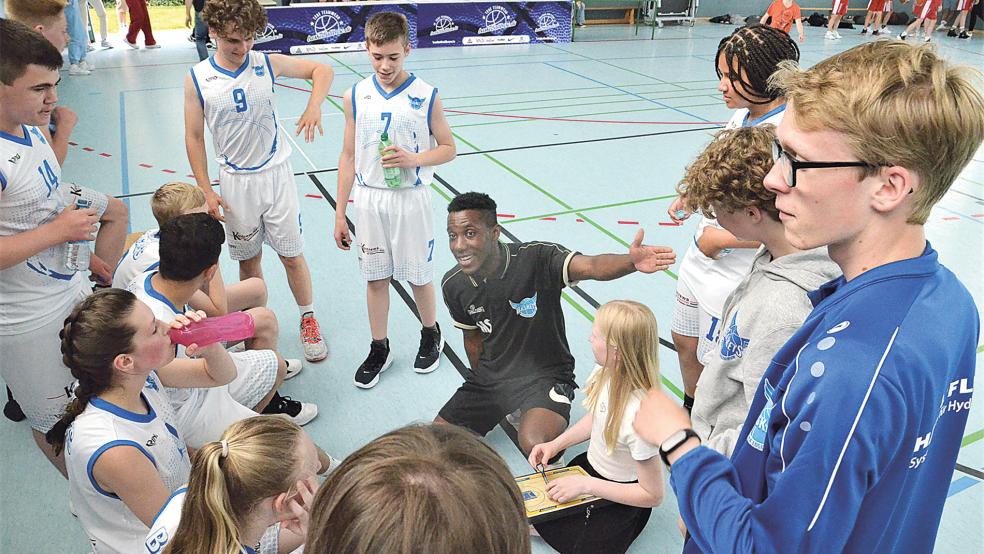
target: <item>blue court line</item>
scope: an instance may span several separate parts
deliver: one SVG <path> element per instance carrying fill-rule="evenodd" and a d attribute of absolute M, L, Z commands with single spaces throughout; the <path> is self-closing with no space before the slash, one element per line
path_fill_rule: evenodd
<path fill-rule="evenodd" d="M 640 95 L 636 93 L 615 86 L 575 72 L 559 67 L 548 62 L 543 62 L 544 64 L 553 68 L 576 76 L 616 90 L 628 95 L 647 101 L 696 119 L 706 123 L 711 121 L 704 118 L 679 109 L 674 107 Z"/>
<path fill-rule="evenodd" d="M 119 118 L 120 132 L 120 144 L 121 152 L 120 154 L 121 166 L 122 195 L 128 195 L 130 191 L 130 186 L 128 172 L 128 153 L 126 137 L 125 94 L 126 90 L 119 93 L 120 107 L 120 114 Z M 128 234 L 132 232 L 132 218 L 128 218 Z M 124 200 L 124 202 L 129 212 L 130 209 L 130 200 L 127 196 Z"/>
<path fill-rule="evenodd" d="M 951 482 L 947 495 L 947 499 L 973 486 L 981 483 L 981 481 L 972 477 L 966 476 L 961 476 L 961 477 Z"/>

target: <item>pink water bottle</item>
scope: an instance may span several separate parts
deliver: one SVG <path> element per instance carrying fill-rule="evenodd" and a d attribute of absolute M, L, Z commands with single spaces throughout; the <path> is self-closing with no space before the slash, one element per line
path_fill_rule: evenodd
<path fill-rule="evenodd" d="M 250 314 L 243 312 L 234 312 L 223 316 L 219 316 L 205 319 L 199 322 L 194 322 L 177 329 L 172 328 L 169 332 L 169 336 L 172 343 L 187 346 L 196 344 L 201 347 L 222 341 L 236 341 L 248 339 L 254 336 L 254 321 Z"/>

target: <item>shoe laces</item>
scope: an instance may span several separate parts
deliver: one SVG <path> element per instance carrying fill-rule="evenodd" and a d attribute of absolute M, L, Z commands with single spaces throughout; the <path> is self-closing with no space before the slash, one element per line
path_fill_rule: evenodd
<path fill-rule="evenodd" d="M 278 412 L 287 414 L 293 417 L 300 413 L 301 409 L 301 402 L 294 400 L 289 396 L 280 396 L 277 404 Z"/>
<path fill-rule="evenodd" d="M 426 328 L 421 330 L 420 350 L 429 351 L 435 348 L 438 342 L 439 332 L 440 331 L 427 329 Z"/>
<path fill-rule="evenodd" d="M 321 341 L 321 336 L 320 327 L 316 319 L 312 316 L 302 317 L 301 324 L 301 338 L 306 343 L 317 343 Z"/>

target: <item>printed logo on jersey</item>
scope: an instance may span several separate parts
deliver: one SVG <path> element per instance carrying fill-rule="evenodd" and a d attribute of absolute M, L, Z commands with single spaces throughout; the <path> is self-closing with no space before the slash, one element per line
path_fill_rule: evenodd
<path fill-rule="evenodd" d="M 509 11 L 504 7 L 499 5 L 495 5 L 485 10 L 484 15 L 485 26 L 479 27 L 478 32 L 479 35 L 491 33 L 508 29 L 516 26 L 517 22 L 515 18 L 509 14 Z"/>
<path fill-rule="evenodd" d="M 409 100 L 411 108 L 415 110 L 419 110 L 422 106 L 424 102 L 425 98 L 418 98 L 408 95 Z"/>
<path fill-rule="evenodd" d="M 756 450 L 763 451 L 764 445 L 767 435 L 767 428 L 771 413 L 775 405 L 775 389 L 766 377 L 763 381 L 764 392 L 766 400 L 766 404 L 760 413 L 753 428 L 747 437 L 746 442 Z"/>
<path fill-rule="evenodd" d="M 479 329 L 485 334 L 492 334 L 492 324 L 490 319 L 485 319 L 481 320 L 475 322 Z"/>
<path fill-rule="evenodd" d="M 549 13 L 544 13 L 537 18 L 537 27 L 533 32 L 539 33 L 558 28 L 560 25 L 553 14 Z"/>
<path fill-rule="evenodd" d="M 742 357 L 744 351 L 748 346 L 749 340 L 740 336 L 737 326 L 736 321 L 738 314 L 736 310 L 726 331 L 720 339 L 721 346 L 720 351 L 720 355 L 721 359 L 726 361 Z"/>
<path fill-rule="evenodd" d="M 146 380 L 145 388 L 152 389 L 150 390 L 158 391 L 160 390 L 157 384 L 157 383 L 152 377 L 148 376 Z"/>
<path fill-rule="evenodd" d="M 47 277 L 59 280 L 71 280 L 74 276 L 74 274 L 65 274 L 57 272 L 47 267 L 35 257 L 33 257 L 24 262 L 28 268 L 37 273 Z"/>
<path fill-rule="evenodd" d="M 509 301 L 510 306 L 515 310 L 518 315 L 525 318 L 533 318 L 537 312 L 537 292 L 532 297 L 526 298 L 517 303 L 515 303 L 510 300 Z"/>
<path fill-rule="evenodd" d="M 387 253 L 385 249 L 381 247 L 367 247 L 364 245 L 360 245 L 360 249 L 364 255 L 375 255 Z"/>
<path fill-rule="evenodd" d="M 484 313 L 485 311 L 484 307 L 481 306 L 477 307 L 471 303 L 466 310 L 468 314 L 473 316 L 480 313 Z"/>
<path fill-rule="evenodd" d="M 167 530 L 167 528 L 163 526 L 153 531 L 154 535 L 146 540 L 145 545 L 149 553 L 150 554 L 158 554 L 163 551 L 169 540 L 169 536 Z"/>
<path fill-rule="evenodd" d="M 352 26 L 346 21 L 336 12 L 332 10 L 323 10 L 316 13 L 312 18 L 310 24 L 314 32 L 306 38 L 307 43 L 326 40 L 333 40 L 341 35 L 352 32 Z"/>
<path fill-rule="evenodd" d="M 256 226 L 251 232 L 244 234 L 233 231 L 233 239 L 239 241 L 250 241 L 258 235 L 260 228 Z"/>
<path fill-rule="evenodd" d="M 254 44 L 260 44 L 283 38 L 282 34 L 278 32 L 276 28 L 272 24 L 268 23 L 263 31 L 256 34 L 254 40 Z"/>
<path fill-rule="evenodd" d="M 145 443 L 147 447 L 151 447 L 155 446 L 158 438 L 158 434 L 155 433 L 149 440 Z"/>
<path fill-rule="evenodd" d="M 257 65 L 252 67 L 255 75 L 259 77 L 260 77 L 264 76 L 265 72 L 264 66 L 262 65 Z"/>
<path fill-rule="evenodd" d="M 21 157 L 21 153 L 16 153 L 14 156 L 8 159 L 8 163 L 14 164 L 18 162 L 19 161 Z"/>
<path fill-rule="evenodd" d="M 218 79 L 219 78 L 217 75 L 213 75 L 208 77 L 205 79 L 205 82 L 210 82 Z"/>
<path fill-rule="evenodd" d="M 442 15 L 434 20 L 434 30 L 430 32 L 430 36 L 434 36 L 457 31 L 459 28 L 451 17 L 446 15 Z"/>

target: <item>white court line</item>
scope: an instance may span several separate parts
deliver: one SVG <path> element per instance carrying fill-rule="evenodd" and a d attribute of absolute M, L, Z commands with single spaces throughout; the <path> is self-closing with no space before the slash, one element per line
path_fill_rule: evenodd
<path fill-rule="evenodd" d="M 317 167 L 304 151 L 295 140 L 292 134 L 287 131 L 280 122 L 282 119 L 277 123 L 283 132 L 285 137 L 293 144 L 295 151 L 299 152 L 303 157 L 310 165 L 312 170 L 318 169 Z"/>

